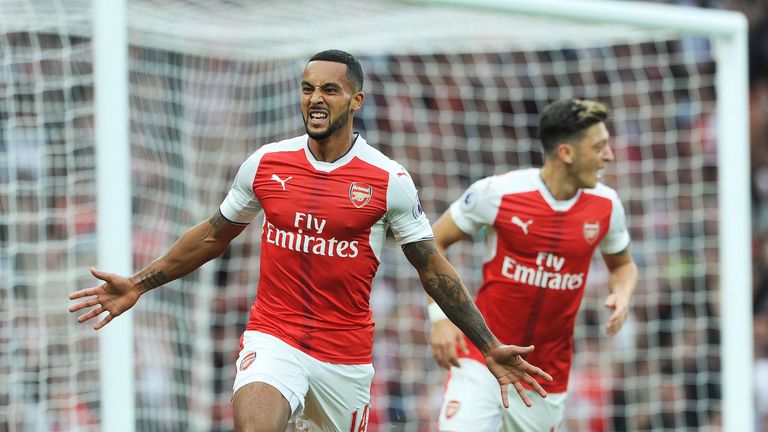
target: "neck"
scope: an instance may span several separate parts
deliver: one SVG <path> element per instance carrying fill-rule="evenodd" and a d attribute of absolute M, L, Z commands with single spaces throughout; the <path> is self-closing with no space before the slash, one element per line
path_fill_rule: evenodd
<path fill-rule="evenodd" d="M 317 140 L 310 137 L 308 141 L 309 148 L 316 160 L 323 162 L 333 162 L 344 156 L 350 149 L 354 142 L 355 136 L 351 130 L 336 133 L 329 137 L 322 140 Z"/>
<path fill-rule="evenodd" d="M 573 179 L 569 174 L 565 166 L 558 166 L 559 162 L 547 160 L 541 170 L 541 179 L 553 197 L 559 201 L 569 199 L 576 195 L 579 189 L 576 185 Z"/>

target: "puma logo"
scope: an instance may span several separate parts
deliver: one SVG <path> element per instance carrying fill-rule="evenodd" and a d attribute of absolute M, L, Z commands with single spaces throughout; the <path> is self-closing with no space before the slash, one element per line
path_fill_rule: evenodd
<path fill-rule="evenodd" d="M 528 226 L 533 223 L 533 220 L 529 220 L 525 222 L 524 222 L 517 216 L 513 216 L 511 220 L 512 223 L 520 227 L 524 233 L 524 234 L 528 235 Z"/>
<path fill-rule="evenodd" d="M 284 191 L 286 190 L 286 186 L 285 184 L 288 180 L 292 179 L 292 176 L 289 177 L 283 180 L 276 174 L 272 174 L 271 179 L 280 183 Z"/>

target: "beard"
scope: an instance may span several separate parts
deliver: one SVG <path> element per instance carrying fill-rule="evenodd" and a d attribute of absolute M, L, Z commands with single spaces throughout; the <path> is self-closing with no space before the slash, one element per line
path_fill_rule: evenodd
<path fill-rule="evenodd" d="M 345 124 L 347 123 L 350 114 L 349 111 L 344 111 L 342 115 L 333 120 L 325 130 L 316 132 L 310 131 L 308 124 L 308 118 L 304 118 L 305 130 L 308 135 L 313 139 L 320 141 L 326 139 L 332 135 Z"/>

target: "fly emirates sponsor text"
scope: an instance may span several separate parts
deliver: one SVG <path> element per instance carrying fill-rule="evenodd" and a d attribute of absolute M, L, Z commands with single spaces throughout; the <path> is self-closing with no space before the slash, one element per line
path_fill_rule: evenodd
<path fill-rule="evenodd" d="M 334 237 L 327 239 L 321 236 L 328 220 L 314 216 L 309 213 L 296 212 L 294 220 L 295 232 L 281 229 L 266 220 L 264 228 L 267 242 L 276 246 L 289 250 L 323 256 L 347 258 L 354 258 L 358 256 L 358 241 L 339 240 Z"/>
<path fill-rule="evenodd" d="M 536 267 L 526 266 L 519 263 L 513 258 L 505 255 L 502 263 L 501 272 L 502 276 L 513 280 L 518 283 L 530 285 L 542 288 L 546 288 L 560 290 L 576 290 L 582 287 L 585 277 L 584 272 L 573 274 L 574 273 L 561 272 L 565 263 L 565 259 L 554 254 L 545 252 L 538 252 L 536 259 Z"/>

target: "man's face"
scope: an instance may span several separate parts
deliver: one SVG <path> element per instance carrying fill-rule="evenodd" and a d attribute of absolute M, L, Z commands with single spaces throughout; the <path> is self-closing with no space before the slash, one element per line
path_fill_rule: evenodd
<path fill-rule="evenodd" d="M 341 63 L 326 61 L 312 61 L 305 68 L 301 85 L 301 109 L 306 131 L 310 137 L 316 140 L 322 140 L 328 138 L 351 120 L 350 115 L 359 109 L 362 102 L 362 93 L 354 91 L 353 85 L 346 77 L 347 66 Z"/>
<path fill-rule="evenodd" d="M 614 161 L 614 156 L 612 150 L 609 144 L 609 134 L 604 123 L 601 122 L 594 125 L 586 130 L 582 139 L 574 145 L 574 155 L 573 162 L 570 166 L 571 173 L 577 182 L 577 187 L 584 188 L 592 188 L 596 186 L 608 162 Z"/>

